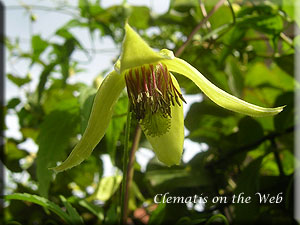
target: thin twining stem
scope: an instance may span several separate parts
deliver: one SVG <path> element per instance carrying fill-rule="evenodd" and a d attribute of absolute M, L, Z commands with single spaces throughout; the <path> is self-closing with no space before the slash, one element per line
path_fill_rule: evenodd
<path fill-rule="evenodd" d="M 132 147 L 130 152 L 128 164 L 126 174 L 127 172 L 127 178 L 125 182 L 124 204 L 123 207 L 122 223 L 125 225 L 127 221 L 128 211 L 128 207 L 130 192 L 132 182 L 133 178 L 135 156 L 135 152 L 137 151 L 140 140 L 141 134 L 141 129 L 139 125 L 140 124 L 137 124 L 133 141 Z"/>
<path fill-rule="evenodd" d="M 175 55 L 178 57 L 181 55 L 187 46 L 191 41 L 193 37 L 199 30 L 208 20 L 223 4 L 226 0 L 219 0 L 215 6 L 213 8 L 207 15 L 207 16 L 203 18 L 200 22 L 193 30 L 190 34 L 187 39 L 180 48 L 176 51 Z"/>
<path fill-rule="evenodd" d="M 127 179 L 127 172 L 128 154 L 128 149 L 130 134 L 131 120 L 132 112 L 131 114 L 130 104 L 128 104 L 127 119 L 125 130 L 124 153 L 123 151 L 123 176 L 121 190 L 121 213 L 120 224 L 126 224 L 124 223 L 123 222 L 123 218 L 125 214 L 124 206 L 125 204 L 125 199 L 126 187 L 125 182 Z M 126 223 L 126 220 L 125 221 Z"/>

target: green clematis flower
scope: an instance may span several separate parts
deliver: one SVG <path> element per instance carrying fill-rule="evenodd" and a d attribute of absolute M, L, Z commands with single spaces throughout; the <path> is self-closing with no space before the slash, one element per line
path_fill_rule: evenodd
<path fill-rule="evenodd" d="M 169 166 L 179 163 L 182 155 L 184 136 L 184 124 L 183 109 L 182 105 L 185 101 L 182 95 L 178 84 L 171 72 L 175 72 L 185 76 L 190 79 L 213 101 L 220 106 L 233 111 L 255 117 L 266 116 L 272 116 L 282 111 L 283 107 L 271 108 L 264 108 L 246 102 L 233 96 L 218 88 L 203 76 L 199 71 L 183 60 L 175 57 L 171 51 L 164 49 L 159 52 L 153 51 L 135 31 L 126 23 L 125 28 L 126 33 L 122 47 L 122 53 L 120 59 L 115 66 L 115 70 L 108 74 L 102 83 L 96 95 L 93 106 L 88 125 L 81 139 L 69 156 L 63 163 L 53 169 L 58 172 L 71 168 L 79 164 L 90 155 L 94 148 L 103 137 L 108 126 L 113 113 L 113 108 L 121 92 L 126 86 L 131 107 L 145 134 L 147 139 L 151 144 L 159 160 Z"/>

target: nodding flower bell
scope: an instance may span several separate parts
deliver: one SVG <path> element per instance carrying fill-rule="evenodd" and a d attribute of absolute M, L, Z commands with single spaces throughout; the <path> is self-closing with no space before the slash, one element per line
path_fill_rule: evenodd
<path fill-rule="evenodd" d="M 127 89 L 129 99 L 134 112 L 135 112 L 136 118 L 144 128 L 144 130 L 148 135 L 153 137 L 162 135 L 168 132 L 170 128 L 171 119 L 171 105 L 175 106 L 176 103 L 179 107 L 182 104 L 180 100 L 185 101 L 179 90 L 177 90 L 173 83 L 171 76 L 167 68 L 167 66 L 159 62 L 160 63 L 147 64 L 140 67 L 132 68 L 125 72 L 125 78 Z"/>
<path fill-rule="evenodd" d="M 174 57 L 173 52 L 166 49 L 157 52 L 153 51 L 135 31 L 127 24 L 125 26 L 125 37 L 122 46 L 121 56 L 115 65 L 115 70 L 108 74 L 102 83 L 95 97 L 88 125 L 81 139 L 66 160 L 57 167 L 52 168 L 54 171 L 59 172 L 73 167 L 79 164 L 90 155 L 94 148 L 103 137 L 111 119 L 113 112 L 113 108 L 118 98 L 125 86 L 127 87 L 128 98 L 135 116 L 142 128 L 146 137 L 152 146 L 155 153 L 160 161 L 169 166 L 181 163 L 180 162 L 183 149 L 184 132 L 183 102 L 185 102 L 176 79 L 171 72 L 175 72 L 187 77 L 191 80 L 214 102 L 222 107 L 236 112 L 255 117 L 268 116 L 276 115 L 283 110 L 283 107 L 271 108 L 265 108 L 248 103 L 229 94 L 217 87 L 208 80 L 195 68 L 183 60 L 178 58 Z"/>

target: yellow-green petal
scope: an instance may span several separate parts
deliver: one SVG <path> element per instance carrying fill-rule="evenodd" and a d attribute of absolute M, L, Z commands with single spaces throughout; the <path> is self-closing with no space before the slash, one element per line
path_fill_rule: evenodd
<path fill-rule="evenodd" d="M 52 168 L 55 172 L 60 172 L 64 170 L 69 169 L 79 164 L 89 156 L 95 147 L 103 137 L 111 119 L 113 112 L 113 108 L 121 92 L 125 86 L 125 82 L 124 77 L 117 73 L 118 72 L 113 71 L 105 78 L 101 85 L 96 94 L 88 124 L 83 136 L 79 142 L 68 157 L 63 163 L 56 167 Z"/>
<path fill-rule="evenodd" d="M 136 67 L 141 66 L 145 64 L 149 64 L 157 62 L 165 58 L 165 57 L 157 52 L 153 51 L 152 49 L 127 23 L 125 26 L 125 36 L 122 47 L 122 51 L 120 60 L 121 64 L 121 68 L 120 71 L 121 73 L 125 71 L 127 69 Z"/>
<path fill-rule="evenodd" d="M 204 77 L 199 71 L 183 60 L 178 58 L 174 58 L 173 60 L 165 60 L 164 62 L 167 66 L 169 70 L 183 75 L 192 80 L 210 99 L 220 106 L 233 111 L 255 117 L 271 116 L 277 114 L 283 110 L 284 106 L 275 108 L 266 108 L 251 104 L 231 95 L 217 87 Z"/>
<path fill-rule="evenodd" d="M 176 103 L 175 106 L 171 106 L 171 126 L 169 131 L 163 135 L 154 137 L 147 135 L 147 132 L 144 132 L 146 137 L 152 146 L 155 153 L 159 160 L 160 161 L 168 166 L 177 165 L 180 163 L 183 149 L 184 135 L 184 120 L 182 103 L 179 107 Z M 173 75 L 171 75 L 174 86 L 175 85 L 176 89 L 180 91 L 180 88 L 177 81 Z M 142 128 L 144 130 L 143 125 Z"/>

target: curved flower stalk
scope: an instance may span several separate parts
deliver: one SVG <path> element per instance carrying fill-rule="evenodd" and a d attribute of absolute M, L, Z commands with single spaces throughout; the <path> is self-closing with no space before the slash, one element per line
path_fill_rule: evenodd
<path fill-rule="evenodd" d="M 115 70 L 108 74 L 101 85 L 96 95 L 87 128 L 81 139 L 69 156 L 63 163 L 53 169 L 58 172 L 71 168 L 79 164 L 90 155 L 94 148 L 103 137 L 108 126 L 113 112 L 113 108 L 121 92 L 126 86 L 131 107 L 145 134 L 147 139 L 151 144 L 159 160 L 169 166 L 180 163 L 183 148 L 184 134 L 184 124 L 183 109 L 182 105 L 185 101 L 180 91 L 180 87 L 171 72 L 175 72 L 185 76 L 190 79 L 213 101 L 220 106 L 236 112 L 255 117 L 275 115 L 282 111 L 283 107 L 271 108 L 265 108 L 248 103 L 229 94 L 217 87 L 204 77 L 199 71 L 183 60 L 175 57 L 171 51 L 164 49 L 159 52 L 153 51 L 127 23 L 125 27 L 126 34 L 122 46 L 122 53 L 120 59 L 115 66 Z"/>

